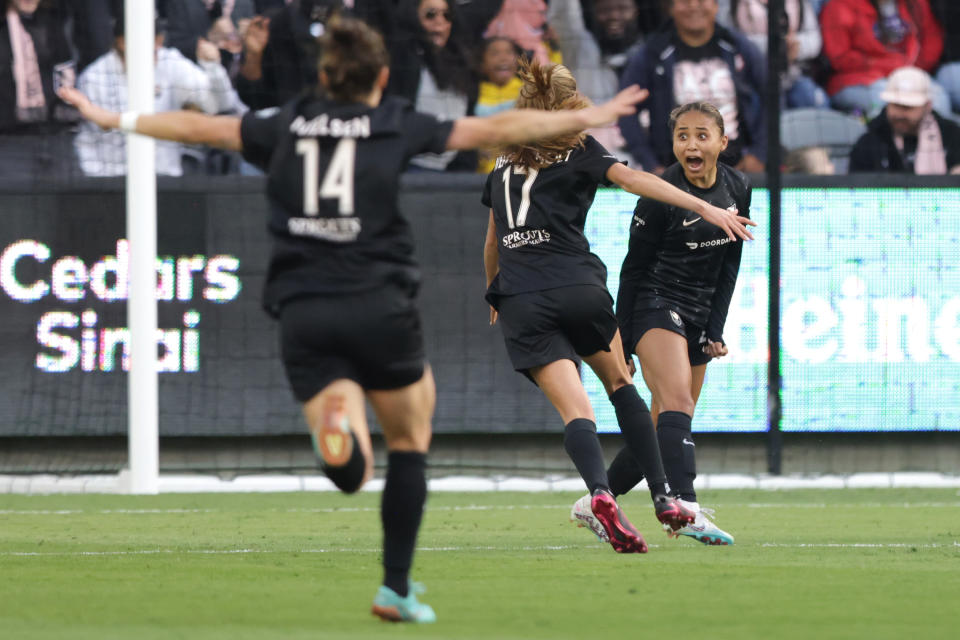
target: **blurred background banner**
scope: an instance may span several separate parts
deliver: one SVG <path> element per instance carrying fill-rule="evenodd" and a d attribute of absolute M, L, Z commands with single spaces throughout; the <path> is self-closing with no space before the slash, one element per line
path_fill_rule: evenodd
<path fill-rule="evenodd" d="M 786 188 L 783 192 L 783 261 L 781 287 L 781 337 L 784 387 L 783 431 L 960 431 L 960 305 L 960 266 L 955 259 L 960 243 L 960 188 L 909 188 L 905 185 L 891 188 Z M 710 363 L 693 430 L 705 432 L 766 431 L 768 200 L 765 189 L 754 189 L 751 216 L 759 222 L 754 241 L 745 247 L 738 281 L 724 333 L 731 355 Z M 607 191 L 599 195 L 588 218 L 587 232 L 594 250 L 608 266 L 608 286 L 615 298 L 619 280 L 619 268 L 626 250 L 626 230 L 637 198 L 621 192 Z M 585 376 L 601 430 L 616 430 L 616 419 L 598 380 L 588 371 Z"/>
<path fill-rule="evenodd" d="M 923 179 L 903 178 L 880 190 L 840 177 L 819 180 L 822 186 L 784 189 L 783 200 L 782 354 L 784 378 L 784 431 L 960 431 L 960 267 L 956 260 L 960 238 L 960 188 L 923 188 Z M 100 179 L 40 189 L 0 189 L 0 353 L 0 436 L 112 436 L 126 433 L 126 399 L 123 367 L 126 285 L 121 181 Z M 299 411 L 288 391 L 277 353 L 275 325 L 261 310 L 259 299 L 269 248 L 260 178 L 161 181 L 158 205 L 158 282 L 161 374 L 160 427 L 162 436 L 253 436 L 303 433 Z M 437 432 L 442 433 L 556 433 L 560 421 L 541 395 L 509 367 L 499 328 L 488 326 L 481 257 L 487 214 L 479 203 L 480 177 L 419 176 L 407 178 L 401 204 L 413 223 L 424 274 L 421 292 L 428 354 L 438 379 Z M 693 428 L 701 432 L 758 432 L 766 429 L 767 191 L 755 189 L 751 215 L 760 223 L 754 242 L 747 246 L 725 333 L 732 354 L 711 364 Z M 607 189 L 599 193 L 586 227 L 593 249 L 609 267 L 608 284 L 615 297 L 635 197 Z M 601 430 L 616 429 L 612 409 L 594 376 L 585 374 Z"/>
<path fill-rule="evenodd" d="M 955 258 L 960 247 L 960 189 L 894 187 L 881 189 L 838 187 L 824 188 L 788 188 L 783 190 L 782 291 L 783 431 L 960 431 L 960 300 L 960 267 Z M 754 189 L 751 216 L 760 224 L 754 233 L 756 241 L 746 246 L 724 334 L 731 354 L 710 364 L 693 431 L 766 431 L 768 200 L 765 189 Z M 607 191 L 598 196 L 586 225 L 593 251 L 608 265 L 607 285 L 615 298 L 626 247 L 626 230 L 637 198 L 621 192 Z M 616 430 L 616 419 L 598 379 L 589 371 L 585 376 L 601 430 Z"/>

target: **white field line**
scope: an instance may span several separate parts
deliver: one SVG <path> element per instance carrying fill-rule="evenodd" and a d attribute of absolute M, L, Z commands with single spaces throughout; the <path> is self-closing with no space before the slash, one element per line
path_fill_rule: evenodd
<path fill-rule="evenodd" d="M 244 548 L 238 549 L 159 549 L 53 552 L 18 552 L 12 551 L 0 552 L 0 557 L 86 557 L 176 555 L 241 555 L 245 554 L 258 555 L 283 554 L 332 554 L 381 553 L 381 548 L 346 548 L 278 550 L 267 550 Z M 742 547 L 793 549 L 921 549 L 960 548 L 960 540 L 950 543 L 759 543 L 748 545 L 736 545 Z M 606 545 L 596 544 L 525 546 L 466 546 L 420 547 L 416 552 L 517 552 L 542 552 L 594 548 Z M 649 548 L 660 548 L 665 545 L 649 544 Z"/>
<path fill-rule="evenodd" d="M 719 509 L 732 509 L 736 508 L 763 509 L 795 508 L 806 509 L 839 509 L 864 508 L 869 509 L 892 508 L 903 509 L 926 508 L 938 509 L 943 508 L 960 508 L 960 502 L 910 502 L 904 503 L 852 502 L 848 503 L 734 503 L 717 505 Z M 43 515 L 114 515 L 183 514 L 228 513 L 233 510 L 219 508 L 193 509 L 172 509 L 107 509 L 93 510 L 77 509 L 33 510 L 0 510 L 0 516 Z M 570 508 L 571 504 L 537 505 L 475 505 L 427 506 L 427 512 L 490 511 L 560 510 Z M 265 509 L 261 511 L 276 513 L 358 513 L 379 512 L 380 508 L 376 507 L 343 507 L 309 508 Z"/>

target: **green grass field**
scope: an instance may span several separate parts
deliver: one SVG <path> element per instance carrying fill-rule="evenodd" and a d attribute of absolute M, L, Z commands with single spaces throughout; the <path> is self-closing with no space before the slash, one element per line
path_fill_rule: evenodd
<path fill-rule="evenodd" d="M 96 495 L 29 496 L 0 495 L 0 639 L 108 639 L 427 638 L 470 639 L 645 638 L 762 639 L 958 637 L 960 626 L 960 497 L 957 490 L 716 491 L 700 495 L 703 504 L 717 508 L 718 524 L 737 536 L 736 547 L 704 547 L 690 540 L 669 540 L 660 532 L 645 495 L 629 495 L 621 504 L 652 546 L 647 555 L 619 555 L 567 521 L 569 506 L 577 494 L 436 493 L 430 496 L 413 576 L 430 589 L 423 599 L 437 610 L 438 624 L 428 626 L 391 625 L 372 618 L 368 608 L 380 578 L 378 493 L 349 497 L 331 493 L 128 496 Z"/>

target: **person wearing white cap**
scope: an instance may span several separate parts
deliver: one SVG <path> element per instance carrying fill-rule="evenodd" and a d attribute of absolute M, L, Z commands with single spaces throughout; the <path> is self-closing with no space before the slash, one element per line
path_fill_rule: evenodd
<path fill-rule="evenodd" d="M 869 122 L 867 131 L 857 142 L 851 152 L 849 172 L 902 172 L 924 175 L 960 174 L 960 125 L 941 117 L 933 108 L 931 100 L 931 81 L 927 72 L 915 67 L 901 67 L 889 76 L 881 98 L 887 104 L 881 114 Z"/>

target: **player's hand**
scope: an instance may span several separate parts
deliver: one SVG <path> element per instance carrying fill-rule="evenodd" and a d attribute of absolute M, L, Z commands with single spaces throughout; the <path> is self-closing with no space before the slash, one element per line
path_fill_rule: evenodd
<path fill-rule="evenodd" d="M 636 104 L 643 101 L 648 97 L 649 93 L 646 89 L 642 89 L 635 84 L 621 91 L 611 100 L 601 105 L 588 108 L 580 112 L 586 120 L 584 128 L 598 127 L 615 121 L 621 117 L 631 115 L 636 112 Z"/>
<path fill-rule="evenodd" d="M 636 373 L 636 365 L 633 358 L 634 357 L 630 357 L 627 363 L 628 370 L 632 378 Z"/>
<path fill-rule="evenodd" d="M 728 350 L 726 346 L 723 342 L 716 342 L 708 340 L 706 344 L 702 349 L 704 353 L 714 358 L 722 357 L 728 354 Z"/>
<path fill-rule="evenodd" d="M 490 306 L 489 311 L 490 309 L 490 313 L 489 324 L 492 326 L 496 324 L 498 317 L 498 312 L 494 307 Z"/>
<path fill-rule="evenodd" d="M 705 203 L 704 209 L 700 212 L 704 220 L 721 228 L 731 240 L 735 241 L 739 238 L 745 240 L 753 240 L 754 238 L 746 226 L 757 226 L 756 222 L 744 216 L 739 216 L 736 210 L 727 210 Z"/>
<path fill-rule="evenodd" d="M 76 89 L 69 87 L 61 87 L 58 92 L 60 99 L 76 108 L 84 118 L 105 129 L 117 128 L 119 125 L 119 114 L 115 112 L 109 111 L 93 104 L 83 93 Z"/>

